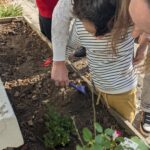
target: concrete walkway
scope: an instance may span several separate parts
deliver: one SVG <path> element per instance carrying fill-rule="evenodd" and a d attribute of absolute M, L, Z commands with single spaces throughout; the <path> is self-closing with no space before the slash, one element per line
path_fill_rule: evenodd
<path fill-rule="evenodd" d="M 39 22 L 39 13 L 35 3 L 34 3 L 31 1 L 25 0 L 21 0 L 23 1 L 19 2 L 21 5 L 23 9 L 23 15 L 27 17 L 32 23 L 36 28 L 37 29 L 40 31 Z"/>

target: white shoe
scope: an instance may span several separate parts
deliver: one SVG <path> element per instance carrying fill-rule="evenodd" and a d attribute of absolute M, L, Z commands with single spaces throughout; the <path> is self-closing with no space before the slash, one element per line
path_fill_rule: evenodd
<path fill-rule="evenodd" d="M 145 136 L 149 136 L 150 134 L 150 113 L 146 112 L 143 112 L 143 119 L 141 123 L 141 131 Z"/>
<path fill-rule="evenodd" d="M 145 123 L 144 125 L 143 123 L 143 128 L 146 132 L 150 132 L 150 124 Z"/>

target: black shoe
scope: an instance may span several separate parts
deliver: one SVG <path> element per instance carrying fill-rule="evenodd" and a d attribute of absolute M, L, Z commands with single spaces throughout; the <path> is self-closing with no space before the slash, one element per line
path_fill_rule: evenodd
<path fill-rule="evenodd" d="M 86 49 L 83 47 L 81 47 L 81 48 L 75 51 L 74 56 L 75 57 L 85 57 L 86 55 Z"/>
<path fill-rule="evenodd" d="M 149 136 L 150 134 L 150 113 L 146 112 L 143 112 L 143 119 L 141 123 L 141 131 L 145 136 Z"/>

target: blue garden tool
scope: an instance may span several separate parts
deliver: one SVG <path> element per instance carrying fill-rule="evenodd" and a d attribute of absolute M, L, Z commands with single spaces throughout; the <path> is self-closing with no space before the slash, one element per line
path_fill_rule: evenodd
<path fill-rule="evenodd" d="M 87 93 L 85 87 L 86 86 L 81 85 L 77 85 L 72 82 L 71 83 L 70 81 L 69 86 L 72 87 L 78 91 L 85 95 L 87 95 Z"/>

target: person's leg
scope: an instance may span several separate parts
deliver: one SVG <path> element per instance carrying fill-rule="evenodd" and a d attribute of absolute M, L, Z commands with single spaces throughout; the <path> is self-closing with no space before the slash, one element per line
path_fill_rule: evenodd
<path fill-rule="evenodd" d="M 74 21 L 72 25 L 72 27 L 69 33 L 68 43 L 67 43 L 66 58 L 69 58 L 67 57 L 72 56 L 73 52 L 80 48 L 81 47 L 80 40 L 77 34 L 76 29 L 76 21 Z"/>
<path fill-rule="evenodd" d="M 39 16 L 39 22 L 41 31 L 51 42 L 51 26 L 52 22 L 51 18 L 47 18 L 43 17 L 40 15 Z"/>
<path fill-rule="evenodd" d="M 44 30 L 42 29 L 44 29 L 42 21 L 42 18 L 39 13 L 39 23 L 41 32 L 44 34 Z"/>
<path fill-rule="evenodd" d="M 86 49 L 84 47 L 80 47 L 79 49 L 74 52 L 74 57 L 85 57 L 86 55 Z"/>
<path fill-rule="evenodd" d="M 123 117 L 128 120 L 128 121 L 132 123 L 134 120 L 136 112 L 136 89 L 134 89 L 130 91 L 125 93 L 119 94 L 110 94 L 102 93 L 103 98 L 108 102 L 108 105 L 121 115 Z"/>
<path fill-rule="evenodd" d="M 143 85 L 141 100 L 141 108 L 143 111 L 143 117 L 142 124 L 141 124 L 143 129 L 147 132 L 149 132 L 150 134 L 150 75 L 148 74 L 146 74 L 144 78 Z"/>

